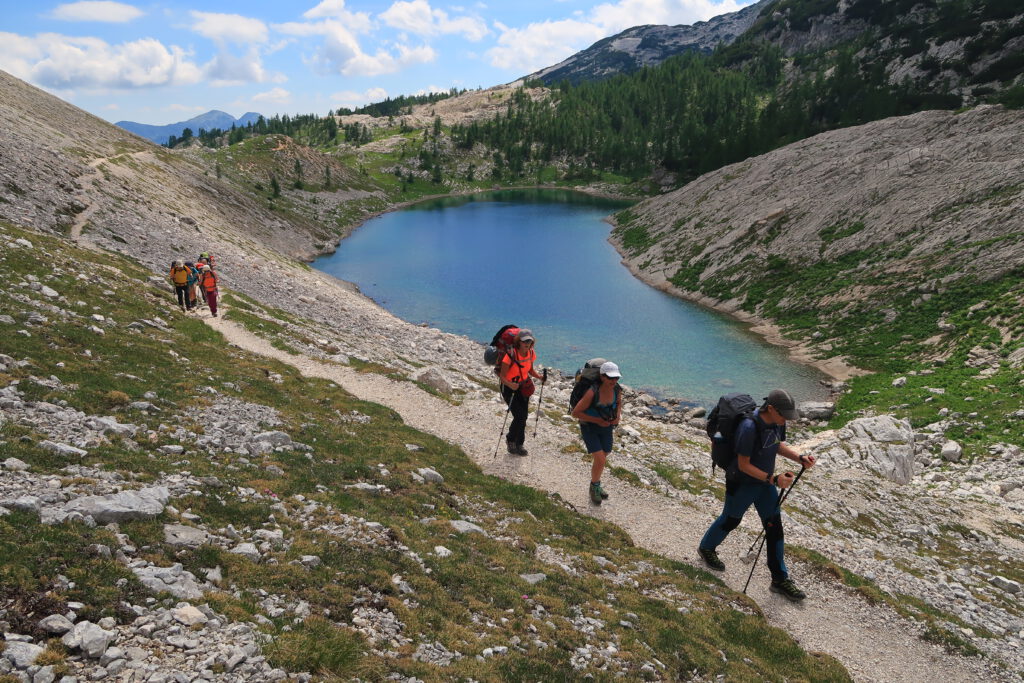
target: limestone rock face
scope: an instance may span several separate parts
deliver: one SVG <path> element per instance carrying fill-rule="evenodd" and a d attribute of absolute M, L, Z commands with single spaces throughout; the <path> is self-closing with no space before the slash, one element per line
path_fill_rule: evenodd
<path fill-rule="evenodd" d="M 171 545 L 191 547 L 198 547 L 209 540 L 209 534 L 205 531 L 201 529 L 184 525 L 176 524 L 164 525 L 164 532 L 165 542 Z"/>
<path fill-rule="evenodd" d="M 412 379 L 428 386 L 438 391 L 443 394 L 450 394 L 453 388 L 451 383 L 444 375 L 441 371 L 436 368 L 424 368 L 413 374 Z"/>
<path fill-rule="evenodd" d="M 103 496 L 88 496 L 71 501 L 64 507 L 67 514 L 76 513 L 91 517 L 99 524 L 154 518 L 162 513 L 170 495 L 166 487 L 152 487 L 135 491 L 123 491 L 119 493 Z"/>
<path fill-rule="evenodd" d="M 909 421 L 897 419 L 889 415 L 855 419 L 839 430 L 822 435 L 818 443 L 808 451 L 824 462 L 834 462 L 843 463 L 851 460 L 860 462 L 868 468 L 886 478 L 901 484 L 907 484 L 914 476 L 915 436 Z"/>
<path fill-rule="evenodd" d="M 7 659 L 15 667 L 19 669 L 26 669 L 34 664 L 39 655 L 44 651 L 43 647 L 30 643 L 15 641 L 8 641 L 4 650 L 0 656 Z"/>
<path fill-rule="evenodd" d="M 91 658 L 98 659 L 106 650 L 116 634 L 88 621 L 77 623 L 74 628 L 62 638 L 62 642 L 70 649 L 80 649 L 82 653 Z"/>
<path fill-rule="evenodd" d="M 798 409 L 802 417 L 811 420 L 826 420 L 831 419 L 835 412 L 835 404 L 831 402 L 812 402 L 802 402 L 798 404 Z"/>

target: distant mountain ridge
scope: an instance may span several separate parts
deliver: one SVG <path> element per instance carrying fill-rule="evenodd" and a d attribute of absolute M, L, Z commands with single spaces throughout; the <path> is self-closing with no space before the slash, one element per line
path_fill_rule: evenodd
<path fill-rule="evenodd" d="M 247 112 L 237 119 L 223 111 L 212 110 L 185 121 L 163 125 L 156 125 L 146 124 L 129 121 L 119 121 L 115 125 L 158 144 L 165 144 L 172 135 L 180 137 L 185 128 L 190 128 L 195 134 L 201 129 L 209 130 L 217 128 L 224 130 L 230 129 L 232 125 L 241 126 L 256 122 L 262 115 L 254 112 Z"/>
<path fill-rule="evenodd" d="M 540 80 L 550 85 L 566 80 L 574 84 L 584 81 L 602 79 L 621 73 L 630 73 L 643 67 L 656 65 L 675 55 L 693 51 L 709 53 L 720 43 L 730 44 L 754 24 L 764 8 L 775 0 L 762 0 L 736 12 L 723 14 L 692 25 L 652 25 L 636 26 L 611 37 L 605 38 L 559 63 L 531 74 L 527 79 Z"/>

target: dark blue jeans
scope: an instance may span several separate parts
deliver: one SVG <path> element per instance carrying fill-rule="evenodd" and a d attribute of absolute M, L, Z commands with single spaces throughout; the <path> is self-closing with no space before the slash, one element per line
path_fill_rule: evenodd
<path fill-rule="evenodd" d="M 779 492 L 776 487 L 765 482 L 748 481 L 727 485 L 723 511 L 706 532 L 700 543 L 700 548 L 706 550 L 715 550 L 725 539 L 730 532 L 737 527 L 748 509 L 753 503 L 758 513 L 766 532 L 767 562 L 773 581 L 782 581 L 788 577 L 788 571 L 784 562 L 784 539 L 781 516 L 779 512 Z"/>

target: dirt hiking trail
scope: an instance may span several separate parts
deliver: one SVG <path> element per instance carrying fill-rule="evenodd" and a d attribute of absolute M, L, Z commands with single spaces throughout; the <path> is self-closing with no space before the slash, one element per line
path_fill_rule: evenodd
<path fill-rule="evenodd" d="M 648 489 L 634 487 L 605 473 L 604 481 L 611 498 L 600 506 L 591 505 L 587 493 L 591 467 L 579 455 L 560 452 L 565 445 L 580 440 L 576 431 L 541 418 L 537 438 L 531 438 L 536 417 L 532 409 L 527 428 L 529 457 L 507 456 L 502 442 L 497 457 L 493 457 L 505 410 L 503 402 L 471 400 L 457 406 L 430 395 L 412 384 L 282 351 L 236 323 L 202 313 L 205 321 L 238 348 L 291 365 L 304 375 L 332 380 L 358 398 L 386 406 L 398 412 L 408 425 L 460 446 L 486 473 L 559 495 L 579 512 L 614 523 L 626 531 L 637 545 L 676 560 L 702 567 L 695 552 L 699 536 L 720 511 L 720 502 L 710 501 L 700 509 Z M 762 559 L 747 590 L 771 624 L 790 633 L 806 650 L 826 652 L 841 661 L 858 682 L 895 681 L 924 683 L 993 680 L 993 672 L 985 661 L 954 656 L 916 636 L 918 627 L 886 607 L 873 606 L 836 581 L 821 578 L 797 563 L 789 561 L 794 579 L 809 595 L 798 605 L 768 591 L 769 579 Z M 718 575 L 733 589 L 741 591 L 750 568 L 738 558 L 754 538 L 756 517 L 753 510 L 719 550 L 728 570 Z M 608 465 L 614 464 L 614 451 Z"/>

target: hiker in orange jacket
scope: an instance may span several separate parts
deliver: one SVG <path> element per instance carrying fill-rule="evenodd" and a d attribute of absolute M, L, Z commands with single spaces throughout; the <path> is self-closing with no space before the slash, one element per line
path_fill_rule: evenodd
<path fill-rule="evenodd" d="M 528 400 L 536 388 L 531 378 L 544 379 L 533 367 L 537 357 L 534 348 L 535 338 L 529 329 L 521 329 L 516 336 L 512 347 L 501 359 L 499 367 L 499 378 L 501 382 L 501 393 L 512 415 L 512 421 L 506 436 L 507 449 L 510 454 L 524 456 L 529 454 L 524 447 L 526 423 L 528 416 Z"/>
<path fill-rule="evenodd" d="M 209 265 L 203 264 L 200 269 L 199 285 L 214 318 L 217 316 L 218 277 Z"/>

